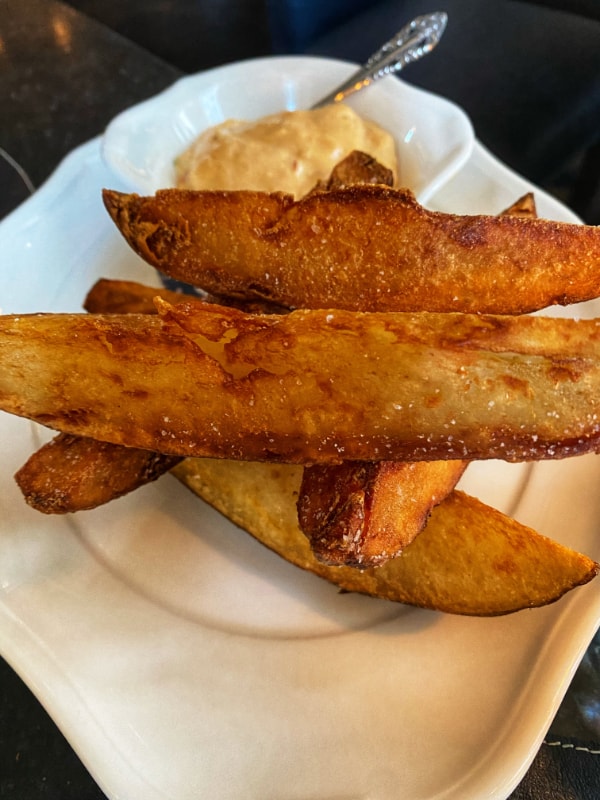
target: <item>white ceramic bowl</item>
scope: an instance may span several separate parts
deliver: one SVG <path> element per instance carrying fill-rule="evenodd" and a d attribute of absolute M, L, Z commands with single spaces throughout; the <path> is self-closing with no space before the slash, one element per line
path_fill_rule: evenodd
<path fill-rule="evenodd" d="M 109 168 L 134 190 L 147 194 L 174 185 L 174 159 L 202 131 L 229 118 L 254 119 L 285 109 L 307 108 L 343 81 L 356 69 L 356 65 L 348 62 L 314 57 L 271 57 L 235 63 L 181 79 L 165 91 L 123 112 L 109 124 L 102 141 L 103 156 Z M 357 112 L 388 130 L 395 138 L 400 165 L 399 183 L 413 190 L 421 202 L 425 202 L 469 159 L 475 137 L 469 119 L 461 109 L 447 100 L 409 85 L 395 77 L 386 77 L 347 101 Z"/>

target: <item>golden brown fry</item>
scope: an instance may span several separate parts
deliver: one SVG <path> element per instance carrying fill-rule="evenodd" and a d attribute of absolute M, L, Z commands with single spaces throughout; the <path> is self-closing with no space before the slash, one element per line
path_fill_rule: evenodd
<path fill-rule="evenodd" d="M 532 192 L 528 192 L 500 213 L 503 215 L 518 216 L 526 218 L 537 218 L 537 209 L 534 195 Z"/>
<path fill-rule="evenodd" d="M 28 504 L 37 510 L 49 514 L 63 514 L 93 508 L 124 495 L 143 485 L 155 480 L 178 463 L 180 458 L 102 442 L 84 437 L 60 434 L 31 456 L 16 474 L 15 478 Z"/>
<path fill-rule="evenodd" d="M 197 303 L 201 306 L 207 303 L 219 304 L 219 298 L 204 293 L 200 295 L 188 294 L 161 287 L 154 288 L 146 285 L 131 281 L 107 279 L 99 279 L 92 287 L 85 298 L 83 306 L 87 312 L 100 314 L 123 313 L 157 314 L 155 298 L 159 297 L 171 304 L 190 303 Z M 252 314 L 284 313 L 288 310 L 265 301 L 233 301 L 230 306 Z"/>
<path fill-rule="evenodd" d="M 456 491 L 434 509 L 427 527 L 400 556 L 379 567 L 365 570 L 323 565 L 311 552 L 309 542 L 298 528 L 295 505 L 302 474 L 301 468 L 294 466 L 196 459 L 187 459 L 173 469 L 174 474 L 195 493 L 269 548 L 290 562 L 331 582 L 343 589 L 449 613 L 482 616 L 504 614 L 553 602 L 569 590 L 592 579 L 599 568 L 592 560 L 552 541 L 474 499 Z"/>
<path fill-rule="evenodd" d="M 432 508 L 443 500 L 456 485 L 468 463 L 463 461 L 401 462 L 393 461 L 371 462 L 346 462 L 336 465 L 312 465 L 304 468 L 298 502 L 298 518 L 300 529 L 308 538 L 315 556 L 324 563 L 334 565 L 344 564 L 361 568 L 380 565 L 399 554 L 424 528 Z"/>
<path fill-rule="evenodd" d="M 195 192 L 164 189 L 151 198 L 105 190 L 105 206 L 126 240 L 142 258 L 168 275 L 222 296 L 263 298 L 293 308 L 339 308 L 370 311 L 426 311 L 519 314 L 555 304 L 572 303 L 600 296 L 600 228 L 511 215 L 489 216 L 461 216 L 429 211 L 419 205 L 410 192 L 379 186 L 359 186 L 314 193 L 296 202 L 288 195 L 253 192 Z"/>
<path fill-rule="evenodd" d="M 328 180 L 317 183 L 312 191 L 327 191 L 360 184 L 378 184 L 390 186 L 394 186 L 394 174 L 392 170 L 379 163 L 375 158 L 361 151 L 354 151 L 335 166 Z"/>
<path fill-rule="evenodd" d="M 169 306 L 160 300 L 163 315 L 40 315 L 0 317 L 0 409 L 33 419 L 55 429 L 156 452 L 297 463 L 337 463 L 342 460 L 420 460 L 501 458 L 508 461 L 566 457 L 599 448 L 600 328 L 598 321 L 519 316 L 408 314 L 365 314 L 341 311 L 299 311 L 284 315 L 257 316 L 210 304 Z"/>
<path fill-rule="evenodd" d="M 84 309 L 90 313 L 123 313 L 156 314 L 157 310 L 154 300 L 158 296 L 173 304 L 180 302 L 193 302 L 194 298 L 162 287 L 153 287 L 130 281 L 121 280 L 99 279 L 88 292 L 83 305 Z"/>

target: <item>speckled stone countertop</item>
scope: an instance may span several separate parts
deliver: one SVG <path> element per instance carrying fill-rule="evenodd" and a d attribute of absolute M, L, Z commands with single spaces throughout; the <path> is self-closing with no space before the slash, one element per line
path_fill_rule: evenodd
<path fill-rule="evenodd" d="M 178 70 L 161 61 L 112 31 L 65 5 L 47 0 L 2 0 L 0 25 L 0 146 L 26 170 L 37 187 L 65 155 L 77 145 L 99 134 L 114 115 L 130 105 L 154 94 L 172 83 L 180 74 Z"/>

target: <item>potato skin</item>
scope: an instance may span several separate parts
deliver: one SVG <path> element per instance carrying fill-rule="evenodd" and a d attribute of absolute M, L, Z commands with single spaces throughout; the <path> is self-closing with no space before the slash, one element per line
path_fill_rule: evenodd
<path fill-rule="evenodd" d="M 108 443 L 84 437 L 61 433 L 31 455 L 25 464 L 15 473 L 15 479 L 27 503 L 38 511 L 48 514 L 63 514 L 92 509 L 111 501 L 155 480 L 179 463 L 180 457 L 167 455 Z"/>
<path fill-rule="evenodd" d="M 294 308 L 332 308 L 369 311 L 418 311 L 520 314 L 554 305 L 578 302 L 600 296 L 600 228 L 536 219 L 532 212 L 466 216 L 432 212 L 419 205 L 410 192 L 379 185 L 354 185 L 311 194 L 295 202 L 290 195 L 255 192 L 197 192 L 166 189 L 149 198 L 105 189 L 103 196 L 107 210 L 129 245 L 152 266 L 175 278 L 220 296 L 260 298 Z"/>

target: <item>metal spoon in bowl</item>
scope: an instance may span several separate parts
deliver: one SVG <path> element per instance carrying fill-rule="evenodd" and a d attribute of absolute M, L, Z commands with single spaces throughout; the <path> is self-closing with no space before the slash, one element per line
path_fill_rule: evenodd
<path fill-rule="evenodd" d="M 446 27 L 448 17 L 445 12 L 435 12 L 430 14 L 417 17 L 405 26 L 371 56 L 350 78 L 312 106 L 313 109 L 341 101 L 348 96 L 366 88 L 381 77 L 398 72 L 407 65 L 418 60 L 432 51 L 439 41 Z"/>

